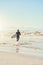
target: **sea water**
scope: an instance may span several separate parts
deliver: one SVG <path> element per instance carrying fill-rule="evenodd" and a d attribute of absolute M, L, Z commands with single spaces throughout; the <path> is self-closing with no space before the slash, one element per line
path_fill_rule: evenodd
<path fill-rule="evenodd" d="M 22 34 L 18 43 L 20 45 L 18 47 L 20 48 L 17 48 L 17 46 L 15 47 L 14 45 L 17 43 L 16 38 L 11 38 L 11 36 L 13 33 L 12 34 L 8 33 L 7 34 L 3 33 L 0 33 L 0 51 L 13 52 L 17 53 L 15 52 L 18 51 L 18 53 L 27 55 L 31 55 L 36 56 L 43 57 L 43 36 L 22 36 Z M 3 43 L 3 44 L 2 45 L 2 43 Z M 5 43 L 5 44 L 4 45 L 4 43 Z"/>

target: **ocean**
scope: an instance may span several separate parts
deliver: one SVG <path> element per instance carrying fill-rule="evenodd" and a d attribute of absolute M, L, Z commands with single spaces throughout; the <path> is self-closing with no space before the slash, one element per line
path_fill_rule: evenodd
<path fill-rule="evenodd" d="M 23 34 L 21 34 L 19 42 L 16 41 L 16 38 L 11 38 L 12 35 L 15 34 L 15 31 L 1 31 L 0 34 L 0 51 L 12 52 L 16 53 L 17 52 L 20 54 L 27 55 L 31 55 L 41 57 L 43 57 L 43 36 L 36 35 L 38 36 L 32 34 L 34 33 L 32 31 L 31 34 L 26 34 L 29 33 L 25 31 L 23 32 L 24 31 L 20 32 Z M 19 46 L 15 46 L 18 42 Z"/>

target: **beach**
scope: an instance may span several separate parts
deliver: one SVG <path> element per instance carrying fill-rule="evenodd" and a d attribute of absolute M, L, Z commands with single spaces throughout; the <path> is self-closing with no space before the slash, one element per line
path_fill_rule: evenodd
<path fill-rule="evenodd" d="M 0 0 L 0 65 L 43 65 L 43 0 Z"/>
<path fill-rule="evenodd" d="M 3 33 L 2 35 L 0 34 L 1 35 L 0 38 L 0 65 L 43 65 L 43 36 L 33 34 L 32 32 L 32 34 L 28 33 L 30 34 L 25 33 L 27 34 L 22 33 L 21 38 L 20 36 L 20 41 L 18 42 L 17 43 L 16 38 L 12 38 L 10 37 L 14 34 L 12 33 L 13 34 L 8 33 L 10 34 L 6 33 L 7 34 Z M 17 45 L 18 43 L 18 47 Z"/>
<path fill-rule="evenodd" d="M 43 57 L 38 57 L 32 56 L 28 56 L 17 53 L 9 52 L 0 52 L 0 65 L 43 65 Z"/>

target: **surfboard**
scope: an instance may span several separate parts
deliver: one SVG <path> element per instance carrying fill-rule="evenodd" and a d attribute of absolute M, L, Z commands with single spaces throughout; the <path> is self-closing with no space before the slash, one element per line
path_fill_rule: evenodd
<path fill-rule="evenodd" d="M 11 38 L 15 38 L 16 37 L 16 33 L 15 35 L 12 35 Z"/>

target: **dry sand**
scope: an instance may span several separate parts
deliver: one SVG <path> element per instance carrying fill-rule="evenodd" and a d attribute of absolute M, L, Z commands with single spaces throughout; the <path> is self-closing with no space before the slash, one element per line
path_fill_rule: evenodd
<path fill-rule="evenodd" d="M 41 58 L 33 56 L 28 56 L 17 53 L 9 52 L 0 52 L 0 65 L 43 65 L 43 58 Z"/>

